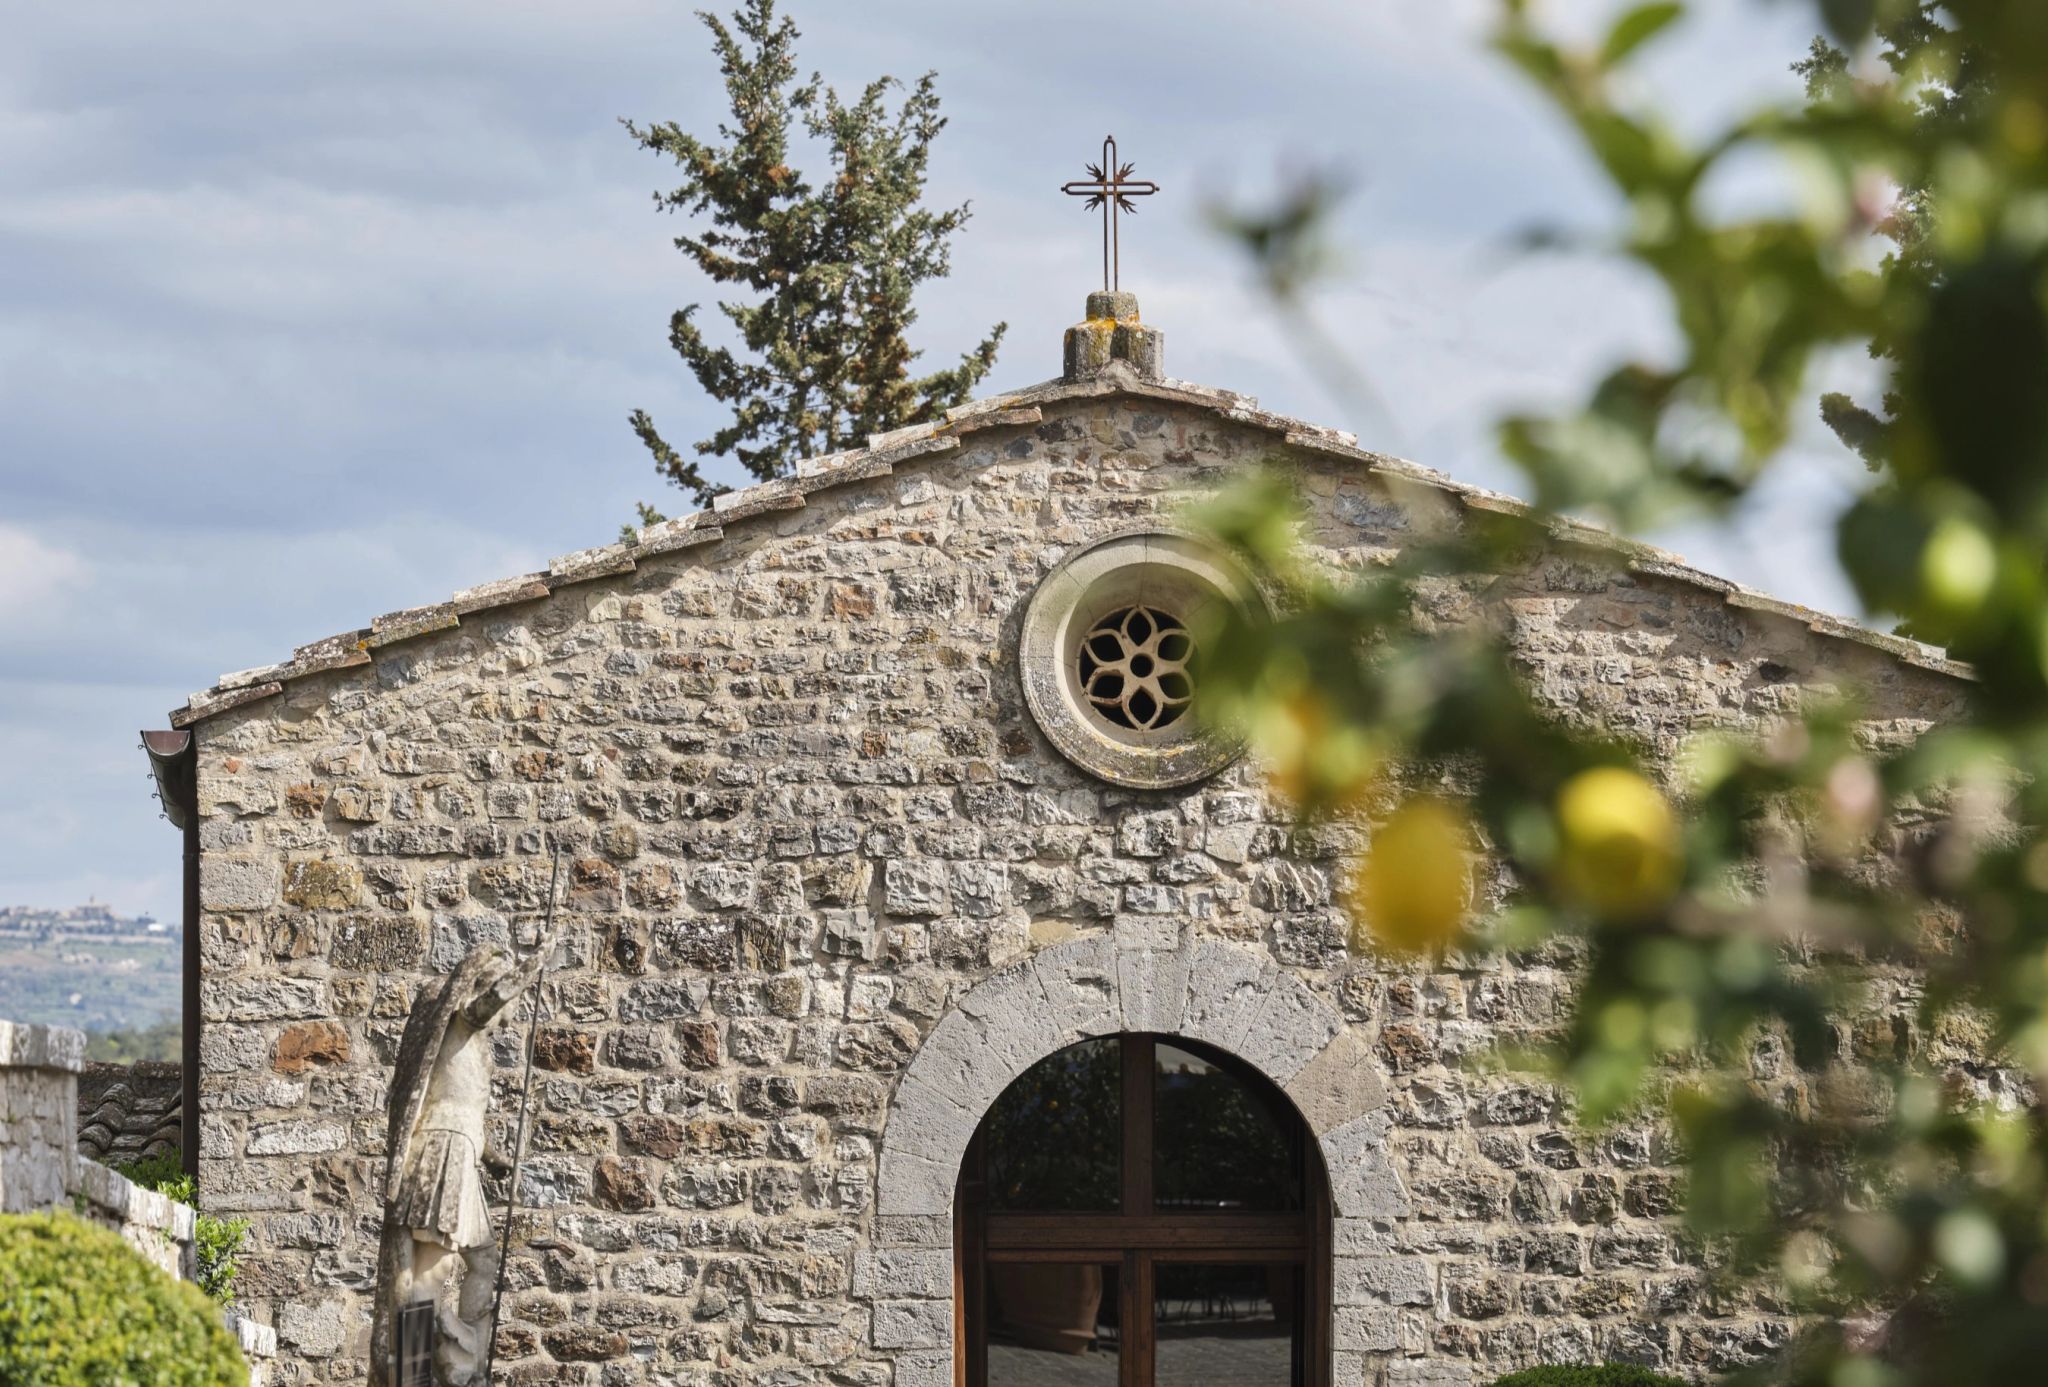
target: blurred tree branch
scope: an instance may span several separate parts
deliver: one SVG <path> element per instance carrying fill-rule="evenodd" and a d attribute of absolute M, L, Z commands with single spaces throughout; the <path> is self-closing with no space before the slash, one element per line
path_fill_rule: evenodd
<path fill-rule="evenodd" d="M 1532 515 L 1435 514 L 1388 566 L 1338 581 L 1296 547 L 1298 513 L 1284 465 L 1212 504 L 1204 520 L 1282 599 L 1275 617 L 1236 614 L 1214 636 L 1204 711 L 1246 730 L 1281 791 L 1306 814 L 1363 817 L 1373 829 L 1352 903 L 1357 949 L 1455 961 L 1467 952 L 1564 944 L 1583 964 L 1572 1024 L 1540 1061 L 1571 1087 L 1589 1124 L 1647 1108 L 1662 1111 L 1688 1155 L 1685 1217 L 1731 1274 L 1760 1276 L 1819 1318 L 1767 1378 L 1842 1387 L 2032 1382 L 2048 1353 L 2048 887 L 2048 582 L 2048 11 L 2035 0 L 1819 0 L 1807 90 L 1691 141 L 1626 79 L 1646 47 L 1675 33 L 1684 5 L 1640 4 L 1589 45 L 1561 42 L 1522 0 L 1502 0 L 1495 46 L 1567 119 L 1626 209 L 1611 248 L 1661 283 L 1684 348 L 1675 362 L 1630 361 L 1591 386 L 1581 408 L 1502 421 L 1501 447 L 1528 479 Z M 1831 399 L 1825 416 L 1873 468 L 1838 532 L 1842 569 L 1871 608 L 1901 612 L 1978 672 L 1965 713 L 1901 749 L 1872 741 L 1854 695 L 1804 698 L 1749 738 L 1704 737 L 1676 764 L 1533 703 L 1502 625 L 1440 619 L 1441 599 L 1570 544 L 1562 516 L 1600 517 L 1626 530 L 1677 515 L 1720 516 L 1782 458 L 1821 351 L 1867 343 L 1892 372 L 1882 412 Z M 1877 961 L 1910 964 L 1925 990 L 1914 1034 L 1950 1038 L 1941 1067 L 1906 1042 L 1845 1067 L 1836 1051 L 1838 1021 Z M 1329 200 L 1299 195 L 1269 215 L 1224 218 L 1283 312 L 1313 296 Z M 1797 211 L 1729 217 L 1702 191 L 1729 160 L 1762 156 L 1799 181 Z M 1782 1043 L 1810 1082 L 1801 1103 L 1752 1078 L 1760 1042 Z M 1386 487 L 1426 520 L 1432 503 L 1383 473 Z M 1845 1333 L 1852 1313 L 1883 1330 Z"/>

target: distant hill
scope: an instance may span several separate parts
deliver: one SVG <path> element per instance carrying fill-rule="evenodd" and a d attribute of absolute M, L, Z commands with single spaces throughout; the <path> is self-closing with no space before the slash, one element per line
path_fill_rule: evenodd
<path fill-rule="evenodd" d="M 143 916 L 127 918 L 98 903 L 59 909 L 0 907 L 0 1020 L 65 1025 L 97 1034 L 124 1032 L 107 1058 L 175 1058 L 175 1023 L 166 1031 L 157 1029 L 179 1017 L 182 935 L 178 927 Z M 141 1053 L 162 1050 L 168 1043 L 171 1054 Z"/>

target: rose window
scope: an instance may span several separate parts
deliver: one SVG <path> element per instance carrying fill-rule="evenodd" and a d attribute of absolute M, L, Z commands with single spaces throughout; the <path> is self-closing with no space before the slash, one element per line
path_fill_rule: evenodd
<path fill-rule="evenodd" d="M 1243 747 L 1235 731 L 1201 715 L 1196 661 L 1205 633 L 1216 629 L 1231 610 L 1261 606 L 1258 591 L 1227 554 L 1194 537 L 1171 531 L 1147 530 L 1107 536 L 1070 552 L 1047 572 L 1027 603 L 1018 639 L 1017 669 L 1030 713 L 1057 751 L 1089 773 L 1124 787 L 1157 789 L 1189 784 L 1220 771 Z"/>
<path fill-rule="evenodd" d="M 1084 638 L 1079 653 L 1079 675 L 1086 697 L 1098 715 L 1119 727 L 1151 731 L 1171 725 L 1185 713 L 1194 692 L 1187 665 L 1195 652 L 1193 638 L 1177 617 L 1151 606 L 1135 605 L 1104 614 Z"/>

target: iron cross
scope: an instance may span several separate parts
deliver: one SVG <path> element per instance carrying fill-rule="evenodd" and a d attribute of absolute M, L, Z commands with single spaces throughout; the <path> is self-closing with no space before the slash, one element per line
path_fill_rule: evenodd
<path fill-rule="evenodd" d="M 1148 196 L 1159 192 L 1157 183 L 1129 178 L 1134 166 L 1130 164 L 1118 165 L 1115 139 L 1111 136 L 1104 139 L 1102 163 L 1086 165 L 1090 179 L 1069 181 L 1060 190 L 1067 195 L 1088 197 L 1086 208 L 1091 211 L 1100 206 L 1103 212 L 1103 244 L 1105 292 L 1120 288 L 1120 241 L 1117 217 L 1119 212 L 1136 213 L 1137 209 L 1130 199 L 1137 196 Z"/>

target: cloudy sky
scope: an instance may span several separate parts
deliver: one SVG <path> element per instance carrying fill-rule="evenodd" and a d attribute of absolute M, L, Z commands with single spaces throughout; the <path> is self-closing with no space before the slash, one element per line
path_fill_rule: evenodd
<path fill-rule="evenodd" d="M 178 840 L 156 817 L 135 735 L 220 672 L 273 661 L 297 645 L 612 537 L 637 497 L 668 504 L 624 418 L 645 406 L 672 440 L 702 437 L 717 420 L 664 342 L 669 311 L 703 296 L 649 200 L 667 171 L 621 132 L 617 118 L 672 119 L 708 133 L 724 97 L 690 5 L 641 0 L 437 0 L 324 6 L 12 0 L 0 63 L 0 904 L 68 905 L 92 895 L 128 910 L 176 911 Z M 806 33 L 800 57 L 842 88 L 935 67 L 951 124 L 935 152 L 931 197 L 974 204 L 948 283 L 926 290 L 918 342 L 946 361 L 1002 318 L 1011 334 L 990 386 L 1019 387 L 1057 374 L 1060 335 L 1099 273 L 1095 221 L 1056 192 L 1112 130 L 1141 174 L 1164 184 L 1125 237 L 1125 283 L 1166 333 L 1173 374 L 1254 393 L 1279 410 L 1357 429 L 1367 442 L 1485 484 L 1514 488 L 1491 448 L 1489 421 L 1507 407 L 1562 400 L 1618 356 L 1663 345 L 1659 298 L 1635 276 L 1590 259 L 1524 259 L 1502 248 L 1532 222 L 1599 227 L 1612 211 L 1558 123 L 1481 44 L 1491 0 L 1042 0 L 1004 5 L 911 0 L 789 0 Z M 1344 224 L 1345 276 L 1321 307 L 1388 407 L 1365 419 L 1309 379 L 1199 212 L 1206 198 L 1255 196 L 1300 168 L 1341 169 L 1357 187 Z M 1761 0 L 1704 0 L 1652 70 L 1661 90 L 1699 126 L 1763 93 L 1792 91 L 1809 7 Z M 1852 610 L 1827 560 L 1826 525 L 1853 470 L 1817 438 L 1736 537 L 1661 536 L 1707 566 L 1820 606 Z"/>

